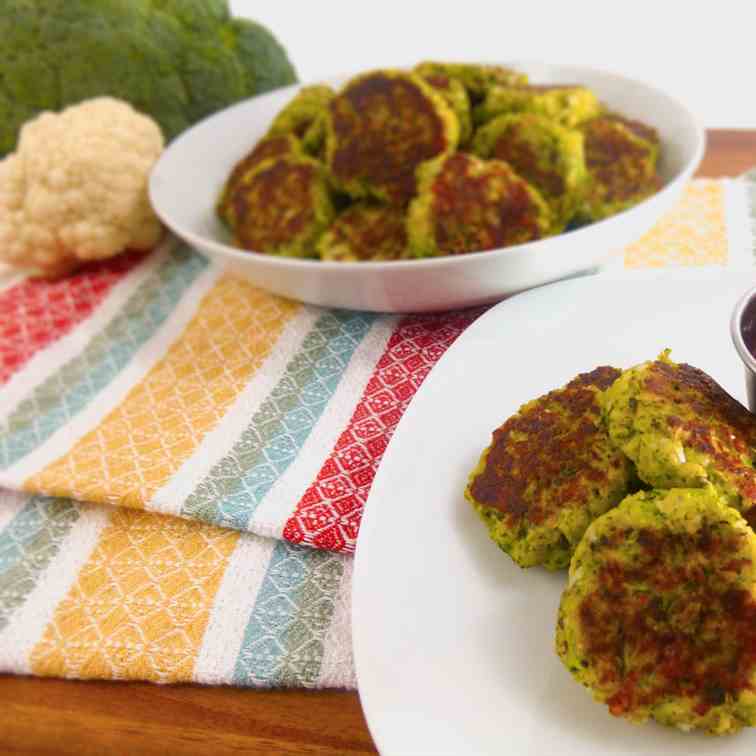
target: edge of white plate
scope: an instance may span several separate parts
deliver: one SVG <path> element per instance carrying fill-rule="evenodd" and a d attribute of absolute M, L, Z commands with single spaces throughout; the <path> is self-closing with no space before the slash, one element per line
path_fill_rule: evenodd
<path fill-rule="evenodd" d="M 362 683 L 368 676 L 365 670 L 365 658 L 372 652 L 353 618 L 360 613 L 364 602 L 369 601 L 369 596 L 360 587 L 368 572 L 368 564 L 372 541 L 370 534 L 376 529 L 379 516 L 378 506 L 371 506 L 375 492 L 380 492 L 389 467 L 386 463 L 394 442 L 413 421 L 413 417 L 425 394 L 432 390 L 434 379 L 440 365 L 455 359 L 457 352 L 464 348 L 465 341 L 476 337 L 476 333 L 484 327 L 488 318 L 497 317 L 500 309 L 509 307 L 514 300 L 519 304 L 525 299 L 543 296 L 545 290 L 557 287 L 581 289 L 586 286 L 597 287 L 606 282 L 614 283 L 624 282 L 631 286 L 650 281 L 667 280 L 671 282 L 688 280 L 695 281 L 710 279 L 713 275 L 742 283 L 744 292 L 756 279 L 756 268 L 751 281 L 744 280 L 744 271 L 730 270 L 720 266 L 706 266 L 702 268 L 675 268 L 602 273 L 594 276 L 558 281 L 516 294 L 493 306 L 462 333 L 443 355 L 420 388 L 398 424 L 374 479 L 362 518 L 355 551 L 351 600 L 351 607 L 353 656 L 360 700 L 369 731 L 380 753 L 385 754 L 383 736 L 372 702 L 372 691 L 363 687 Z M 723 340 L 730 341 L 729 333 L 725 330 L 719 335 Z M 734 299 L 733 308 L 737 305 Z"/>

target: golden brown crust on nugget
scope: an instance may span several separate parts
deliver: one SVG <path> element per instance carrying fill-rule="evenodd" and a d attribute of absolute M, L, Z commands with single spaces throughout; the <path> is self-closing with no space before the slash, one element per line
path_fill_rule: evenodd
<path fill-rule="evenodd" d="M 318 248 L 321 259 L 335 261 L 367 261 L 396 260 L 402 258 L 406 251 L 407 239 L 404 209 L 390 205 L 378 205 L 362 202 L 352 206 L 341 213 L 320 240 Z"/>
<path fill-rule="evenodd" d="M 406 204 L 416 192 L 415 170 L 422 162 L 441 154 L 451 152 L 458 142 L 459 126 L 456 116 L 440 95 L 418 76 L 403 71 L 376 71 L 358 77 L 349 82 L 330 103 L 327 117 L 326 160 L 332 175 L 339 188 L 356 197 L 372 197 L 397 204 Z"/>
<path fill-rule="evenodd" d="M 313 159 L 285 157 L 264 161 L 235 188 L 229 200 L 230 223 L 239 246 L 249 250 L 289 256 L 310 257 L 316 254 L 315 243 L 334 215 L 323 167 Z"/>
<path fill-rule="evenodd" d="M 651 716 L 661 723 L 687 729 L 697 728 L 719 735 L 756 723 L 756 537 L 739 514 L 724 503 L 713 489 L 678 489 L 638 492 L 591 524 L 571 561 L 569 585 L 562 597 L 556 634 L 557 652 L 575 677 L 615 714 L 640 723 Z"/>
<path fill-rule="evenodd" d="M 419 169 L 419 192 L 409 209 L 408 222 L 411 252 L 416 258 L 444 254 L 459 254 L 500 248 L 541 238 L 549 232 L 552 220 L 551 212 L 539 192 L 516 174 L 507 163 L 495 160 L 485 161 L 465 153 L 457 153 L 451 156 L 428 162 Z"/>
<path fill-rule="evenodd" d="M 221 217 L 228 222 L 232 216 L 230 205 L 230 199 L 234 190 L 243 180 L 245 175 L 252 173 L 257 166 L 269 159 L 287 156 L 296 156 L 300 154 L 300 147 L 297 138 L 291 134 L 269 137 L 260 140 L 250 152 L 234 166 L 225 187 L 218 206 L 218 211 Z"/>
<path fill-rule="evenodd" d="M 699 487 L 712 484 L 730 505 L 741 511 L 752 525 L 756 525 L 756 474 L 753 451 L 756 446 L 756 417 L 731 396 L 705 372 L 688 364 L 671 362 L 666 353 L 661 358 L 625 371 L 602 400 L 609 433 L 616 444 L 637 464 L 639 477 L 655 487 Z"/>
<path fill-rule="evenodd" d="M 660 189 L 661 181 L 656 172 L 656 164 L 658 152 L 658 137 L 648 139 L 649 134 L 655 136 L 655 131 L 637 121 L 631 121 L 614 116 L 601 116 L 583 123 L 585 160 L 591 182 L 591 187 L 586 203 L 586 213 L 591 219 L 597 220 L 616 213 L 639 202 Z"/>
<path fill-rule="evenodd" d="M 566 567 L 577 544 L 591 521 L 621 500 L 634 484 L 634 472 L 628 460 L 613 447 L 601 422 L 598 394 L 615 380 L 621 371 L 611 367 L 603 366 L 578 376 L 566 385 L 526 404 L 493 433 L 493 440 L 470 479 L 466 496 L 489 526 L 490 536 L 522 567 L 542 564 L 551 570 Z"/>

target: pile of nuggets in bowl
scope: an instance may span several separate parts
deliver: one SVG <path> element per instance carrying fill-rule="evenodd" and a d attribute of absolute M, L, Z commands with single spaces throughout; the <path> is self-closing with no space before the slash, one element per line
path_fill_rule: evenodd
<path fill-rule="evenodd" d="M 267 254 L 332 261 L 390 261 L 464 254 L 507 247 L 554 235 L 612 216 L 660 190 L 658 171 L 659 138 L 653 127 L 608 110 L 588 87 L 578 85 L 532 85 L 525 74 L 507 67 L 461 63 L 422 62 L 410 70 L 376 70 L 353 77 L 337 92 L 327 85 L 304 86 L 274 119 L 266 135 L 233 167 L 216 207 L 238 248 Z"/>

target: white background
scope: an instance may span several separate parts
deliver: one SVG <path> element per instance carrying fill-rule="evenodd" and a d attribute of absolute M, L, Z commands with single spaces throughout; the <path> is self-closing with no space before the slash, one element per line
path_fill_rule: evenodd
<path fill-rule="evenodd" d="M 424 58 L 438 58 L 501 61 L 523 59 L 594 65 L 651 82 L 683 100 L 708 128 L 756 128 L 756 2 L 752 0 L 522 0 L 516 2 L 473 0 L 442 1 L 392 0 L 341 2 L 294 0 L 230 0 L 234 14 L 250 17 L 269 27 L 287 49 L 302 81 L 310 81 L 330 75 L 381 66 L 413 64 Z"/>

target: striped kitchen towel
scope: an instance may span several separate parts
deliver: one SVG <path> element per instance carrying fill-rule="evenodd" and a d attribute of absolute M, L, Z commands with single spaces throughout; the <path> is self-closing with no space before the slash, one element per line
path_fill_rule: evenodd
<path fill-rule="evenodd" d="M 0 394 L 0 487 L 169 514 L 338 551 L 353 551 L 362 510 L 374 473 L 401 415 L 432 365 L 480 311 L 403 317 L 322 310 L 275 297 L 227 274 L 187 247 L 170 242 L 149 256 L 102 265 L 59 283 L 23 282 L 0 294 L 0 311 L 9 323 L 4 348 L 7 380 Z"/>
<path fill-rule="evenodd" d="M 401 416 L 434 363 L 482 310 L 403 317 L 318 309 L 279 299 L 232 277 L 183 245 L 170 242 L 148 255 L 126 255 L 53 283 L 9 277 L 0 282 L 0 485 L 6 490 L 0 497 L 0 670 L 41 675 L 236 684 L 354 687 L 349 620 L 351 558 L 370 485 Z M 751 209 L 756 194 L 747 180 L 692 181 L 679 207 L 620 258 L 625 267 L 714 264 L 752 266 Z"/>

